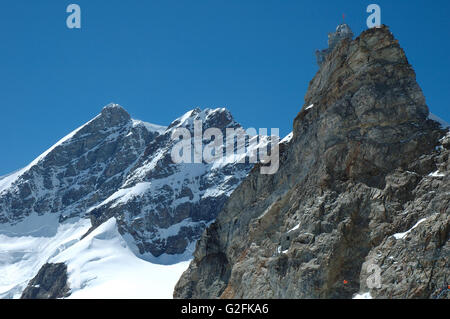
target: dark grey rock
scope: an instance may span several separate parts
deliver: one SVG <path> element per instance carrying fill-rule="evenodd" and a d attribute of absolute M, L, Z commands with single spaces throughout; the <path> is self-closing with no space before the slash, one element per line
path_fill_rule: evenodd
<path fill-rule="evenodd" d="M 63 263 L 51 264 L 53 263 L 46 263 L 39 271 L 37 275 L 31 280 L 22 294 L 21 299 L 56 299 L 68 297 L 70 291 L 67 280 L 68 279 L 67 270 L 67 266 Z"/>

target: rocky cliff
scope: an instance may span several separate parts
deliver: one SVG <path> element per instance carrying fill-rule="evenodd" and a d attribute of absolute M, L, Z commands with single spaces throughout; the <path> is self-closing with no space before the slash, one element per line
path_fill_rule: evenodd
<path fill-rule="evenodd" d="M 357 293 L 376 298 L 431 298 L 440 295 L 442 287 L 447 287 L 450 274 L 449 260 L 450 202 L 449 180 L 450 160 L 450 138 L 436 121 L 428 119 L 429 111 L 413 70 L 398 42 L 386 26 L 365 31 L 354 40 L 344 38 L 328 55 L 309 85 L 303 108 L 294 121 L 292 139 L 283 149 L 279 171 L 273 176 L 262 176 L 256 167 L 231 196 L 213 224 L 204 232 L 196 247 L 193 261 L 176 286 L 174 294 L 175 298 L 352 298 Z"/>
<path fill-rule="evenodd" d="M 64 263 L 54 264 L 46 263 L 41 268 L 38 273 L 30 282 L 22 294 L 21 299 L 52 299 L 63 298 L 67 296 L 69 292 L 69 287 L 67 281 L 68 278 L 67 273 L 67 267 Z"/>

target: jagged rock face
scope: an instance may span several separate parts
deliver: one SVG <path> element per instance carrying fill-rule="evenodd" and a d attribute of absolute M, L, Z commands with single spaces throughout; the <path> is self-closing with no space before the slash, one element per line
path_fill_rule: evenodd
<path fill-rule="evenodd" d="M 67 273 L 67 266 L 63 263 L 54 264 L 46 263 L 39 271 L 37 275 L 31 280 L 22 295 L 21 299 L 52 299 L 63 298 L 67 296 L 69 292 L 69 287 L 67 281 L 68 276 Z"/>
<path fill-rule="evenodd" d="M 212 127 L 220 129 L 225 137 L 227 128 L 241 128 L 226 109 L 206 110 L 195 109 L 173 122 L 164 133 L 148 144 L 143 157 L 138 162 L 135 169 L 129 175 L 120 189 L 91 212 L 93 226 L 99 225 L 113 216 L 117 218 L 120 233 L 131 235 L 136 246 L 136 252 L 146 258 L 145 254 L 150 252 L 152 256 L 158 257 L 163 254 L 174 255 L 183 254 L 189 246 L 194 244 L 209 223 L 214 220 L 229 196 L 251 169 L 253 164 L 234 161 L 218 161 L 212 164 L 200 163 L 188 163 L 174 164 L 170 154 L 177 140 L 172 140 L 172 135 L 176 129 L 181 127 L 186 128 L 194 135 L 194 121 L 201 120 L 203 124 L 203 131 Z M 186 255 L 190 257 L 194 247 Z M 204 144 L 210 142 L 205 140 Z"/>
<path fill-rule="evenodd" d="M 382 287 L 369 290 L 373 297 L 432 297 L 449 275 L 448 252 L 450 194 L 448 190 L 449 151 L 445 140 L 439 141 L 444 132 L 437 123 L 427 118 L 428 111 L 423 94 L 415 79 L 415 74 L 404 53 L 388 29 L 384 27 L 364 31 L 355 41 L 344 40 L 332 51 L 310 84 L 305 99 L 305 106 L 294 121 L 293 138 L 283 151 L 278 174 L 263 177 L 256 168 L 233 193 L 214 223 L 205 232 L 197 245 L 193 261 L 176 286 L 174 296 L 180 298 L 349 298 L 357 292 L 369 292 L 367 270 L 371 264 L 380 267 Z M 407 231 L 422 218 L 428 218 L 403 239 L 395 239 L 392 235 Z M 428 175 L 438 169 L 442 173 Z"/>

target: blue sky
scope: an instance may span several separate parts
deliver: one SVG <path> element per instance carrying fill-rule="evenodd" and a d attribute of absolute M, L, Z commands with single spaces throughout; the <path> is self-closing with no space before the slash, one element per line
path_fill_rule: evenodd
<path fill-rule="evenodd" d="M 24 166 L 62 137 L 98 114 L 103 106 L 111 102 L 122 104 L 134 118 L 165 125 L 194 107 L 228 107 L 237 121 L 248 127 L 278 127 L 282 136 L 291 131 L 293 119 L 300 110 L 308 84 L 318 70 L 313 51 L 327 47 L 327 36 L 342 20 L 343 12 L 356 35 L 366 29 L 366 5 L 377 2 L 382 8 L 382 23 L 387 24 L 399 40 L 415 70 L 431 111 L 450 122 L 449 50 L 450 0 L 421 1 L 405 0 L 340 1 L 262 0 L 92 0 L 52 1 L 6 0 L 0 2 L 0 91 L 1 111 L 0 140 L 0 176 Z M 71 30 L 66 27 L 66 7 L 71 3 L 80 4 L 82 11 L 82 30 Z"/>

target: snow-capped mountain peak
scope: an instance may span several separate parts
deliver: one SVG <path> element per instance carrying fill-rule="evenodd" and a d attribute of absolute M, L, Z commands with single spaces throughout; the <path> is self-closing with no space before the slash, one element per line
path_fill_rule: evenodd
<path fill-rule="evenodd" d="M 152 124 L 132 118 L 124 108 L 117 104 L 111 103 L 103 108 L 98 115 L 63 138 L 24 168 L 0 179 L 0 235 L 4 243 L 14 248 L 13 255 L 28 254 L 26 259 L 17 259 L 5 254 L 6 262 L 0 265 L 0 297 L 18 297 L 27 283 L 45 262 L 65 251 L 90 234 L 105 223 L 114 219 L 117 232 L 108 232 L 122 235 L 120 243 L 127 246 L 137 257 L 159 264 L 174 264 L 191 258 L 195 243 L 203 231 L 214 219 L 232 192 L 248 174 L 254 164 L 231 161 L 218 165 L 202 163 L 196 164 L 176 164 L 171 161 L 170 152 L 175 142 L 171 138 L 174 129 L 184 127 L 192 132 L 194 121 L 201 120 L 204 128 L 214 127 L 224 130 L 229 127 L 240 127 L 227 110 L 223 108 L 201 110 L 197 108 L 188 112 L 174 121 L 169 127 Z M 1 275 L 6 273 L 18 266 L 25 271 L 18 277 Z M 35 250 L 37 246 L 47 247 L 44 251 Z M 23 245 L 14 246 L 18 240 L 23 241 Z"/>
<path fill-rule="evenodd" d="M 205 128 L 210 127 L 209 123 L 222 124 L 217 122 L 228 122 L 227 124 L 237 125 L 230 112 L 225 108 L 214 108 L 216 109 L 207 108 L 203 110 L 197 107 L 185 113 L 185 114 L 178 118 L 169 125 L 168 129 L 172 129 L 182 127 L 188 128 L 192 128 L 195 121 L 202 121 Z"/>

